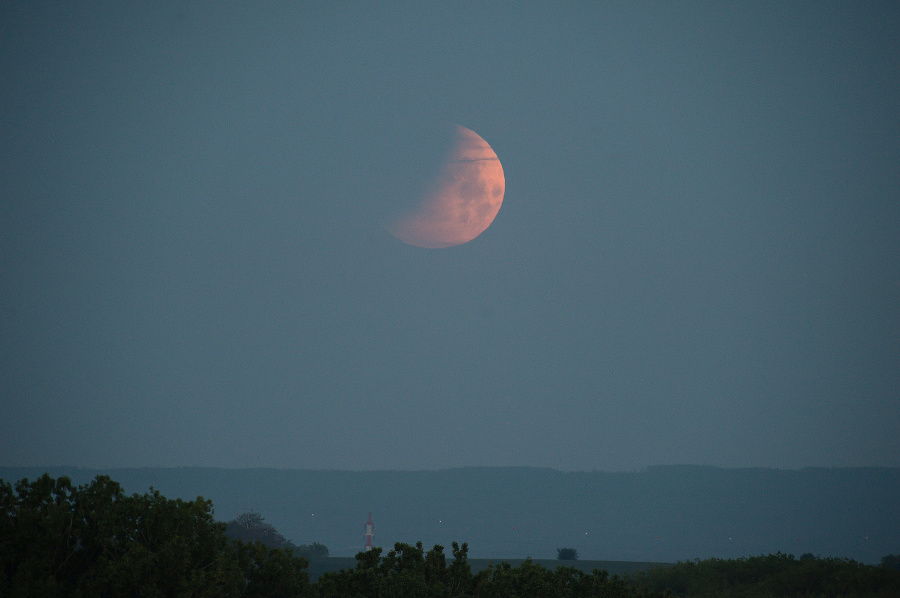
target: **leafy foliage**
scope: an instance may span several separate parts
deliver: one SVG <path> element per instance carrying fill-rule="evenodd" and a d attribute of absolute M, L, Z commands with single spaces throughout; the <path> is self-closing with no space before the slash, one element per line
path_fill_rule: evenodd
<path fill-rule="evenodd" d="M 559 567 L 554 571 L 533 563 L 530 558 L 517 568 L 505 563 L 485 569 L 473 576 L 467 558 L 468 547 L 454 542 L 452 546 L 453 561 L 448 564 L 442 546 L 437 545 L 425 554 L 421 542 L 414 545 L 398 543 L 383 558 L 381 548 L 357 554 L 357 564 L 355 569 L 323 574 L 315 585 L 321 598 L 352 596 L 417 596 L 438 598 L 465 597 L 498 598 L 502 597 L 629 598 L 661 595 L 650 591 L 639 591 L 631 584 L 617 577 L 609 578 L 607 572 L 595 570 L 591 575 L 571 567 Z"/>
<path fill-rule="evenodd" d="M 289 541 L 283 536 L 257 512 L 252 511 L 240 514 L 240 515 L 226 524 L 225 533 L 230 538 L 248 543 L 259 542 L 271 548 L 285 548 L 289 546 Z"/>
<path fill-rule="evenodd" d="M 889 554 L 881 558 L 881 566 L 886 568 L 895 570 L 900 571 L 900 555 Z"/>
<path fill-rule="evenodd" d="M 578 553 L 576 549 L 572 548 L 557 548 L 557 559 L 563 561 L 573 561 L 578 559 Z"/>
<path fill-rule="evenodd" d="M 170 500 L 151 488 L 148 494 L 127 496 L 116 482 L 102 475 L 87 485 L 74 487 L 66 476 L 55 480 L 46 474 L 33 482 L 23 479 L 14 485 L 0 481 L 0 596 L 163 596 L 230 597 L 275 595 L 302 596 L 309 589 L 305 560 L 258 544 L 249 545 L 231 541 L 224 534 L 225 525 L 213 520 L 211 502 L 199 497 L 194 501 Z"/>
<path fill-rule="evenodd" d="M 900 596 L 900 574 L 881 567 L 869 566 L 847 559 L 805 557 L 797 560 L 790 554 L 777 553 L 764 556 L 735 559 L 712 559 L 680 562 L 673 566 L 656 568 L 632 577 L 640 586 L 649 590 L 670 591 L 680 596 L 740 597 L 751 596 L 782 597 L 852 596 L 858 598 Z"/>
<path fill-rule="evenodd" d="M 486 597 L 527 596 L 539 596 L 571 598 L 636 598 L 640 596 L 654 597 L 662 595 L 655 592 L 640 591 L 632 584 L 616 576 L 609 577 L 607 571 L 597 570 L 587 573 L 572 567 L 561 566 L 551 570 L 533 563 L 529 558 L 519 566 L 513 568 L 507 563 L 502 563 L 496 567 L 490 566 L 476 575 L 473 596 Z"/>

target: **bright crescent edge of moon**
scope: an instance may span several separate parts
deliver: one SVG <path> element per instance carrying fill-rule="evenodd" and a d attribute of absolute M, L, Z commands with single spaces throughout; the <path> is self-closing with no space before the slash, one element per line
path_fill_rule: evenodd
<path fill-rule="evenodd" d="M 398 239 L 410 245 L 432 249 L 452 247 L 471 241 L 487 229 L 493 221 L 500 209 L 505 189 L 505 178 L 499 158 L 487 142 L 474 132 L 456 124 L 452 134 L 451 150 L 442 162 L 438 173 L 423 196 L 422 200 L 414 210 L 399 217 L 389 228 L 389 232 Z"/>

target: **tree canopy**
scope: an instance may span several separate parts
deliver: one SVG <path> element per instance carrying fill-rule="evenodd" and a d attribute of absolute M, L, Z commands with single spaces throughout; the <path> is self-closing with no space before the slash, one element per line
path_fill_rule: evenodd
<path fill-rule="evenodd" d="M 900 555 L 890 554 L 882 557 L 881 562 L 881 566 L 886 568 L 895 570 L 900 571 Z"/>
<path fill-rule="evenodd" d="M 88 484 L 76 488 L 66 476 L 55 479 L 46 474 L 33 482 L 23 479 L 14 485 L 0 480 L 0 596 L 166 596 L 229 597 L 283 595 L 300 595 L 308 589 L 307 561 L 259 543 L 246 544 L 229 540 L 224 533 L 225 525 L 214 521 L 211 502 L 200 497 L 191 501 L 166 499 L 156 489 L 141 495 L 126 495 L 118 483 L 103 475 Z"/>
<path fill-rule="evenodd" d="M 230 538 L 248 543 L 259 542 L 271 548 L 285 548 L 293 545 L 270 524 L 265 521 L 261 514 L 254 511 L 250 511 L 241 514 L 226 524 L 225 533 Z"/>
<path fill-rule="evenodd" d="M 761 596 L 784 597 L 832 596 L 877 597 L 900 596 L 900 573 L 881 566 L 866 565 L 849 559 L 811 557 L 804 554 L 799 560 L 792 555 L 780 553 L 737 559 L 711 559 L 681 562 L 672 566 L 656 568 L 634 577 L 641 587 L 656 591 L 669 591 L 682 596 L 712 596 L 727 597 Z"/>
<path fill-rule="evenodd" d="M 624 598 L 650 597 L 660 595 L 651 591 L 641 592 L 624 580 L 599 570 L 586 573 L 572 567 L 561 567 L 551 570 L 534 563 L 529 559 L 517 567 L 504 563 L 489 567 L 473 575 L 467 557 L 468 545 L 452 543 L 452 561 L 448 563 L 442 546 L 436 545 L 426 553 L 420 541 L 415 546 L 399 542 L 382 558 L 382 549 L 378 548 L 357 554 L 357 564 L 355 569 L 324 573 L 315 584 L 320 598 L 335 598 L 347 596 L 414 596 L 440 598 L 461 597 L 497 598 L 501 597 Z"/>
<path fill-rule="evenodd" d="M 578 553 L 576 549 L 572 548 L 557 548 L 557 559 L 563 561 L 573 561 L 578 559 Z"/>

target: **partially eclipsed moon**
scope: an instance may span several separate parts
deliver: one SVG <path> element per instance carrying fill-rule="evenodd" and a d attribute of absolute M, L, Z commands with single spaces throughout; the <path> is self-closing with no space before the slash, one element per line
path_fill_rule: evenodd
<path fill-rule="evenodd" d="M 501 206 L 505 188 L 505 180 L 502 167 L 496 154 L 485 140 L 469 129 L 456 125 L 453 131 L 450 151 L 442 162 L 439 172 L 431 183 L 417 207 L 412 211 L 401 216 L 390 226 L 389 231 L 398 239 L 408 244 L 425 248 L 444 248 L 463 244 L 475 238 L 488 228 L 496 216 Z"/>

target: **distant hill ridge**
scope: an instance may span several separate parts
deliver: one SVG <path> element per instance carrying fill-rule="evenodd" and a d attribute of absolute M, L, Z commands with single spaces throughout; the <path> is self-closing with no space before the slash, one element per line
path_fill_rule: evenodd
<path fill-rule="evenodd" d="M 227 520 L 248 509 L 256 510 L 283 535 L 297 543 L 326 543 L 334 556 L 351 556 L 363 547 L 364 524 L 370 510 L 374 516 L 376 545 L 389 546 L 398 541 L 449 546 L 451 541 L 469 542 L 471 558 L 554 558 L 557 547 L 575 547 L 583 559 L 670 562 L 712 557 L 729 558 L 780 552 L 851 558 L 876 564 L 883 555 L 900 552 L 900 468 L 727 469 L 707 466 L 650 466 L 640 472 L 571 472 L 529 467 L 473 467 L 428 471 L 353 471 L 204 468 L 200 467 L 99 469 L 68 467 L 0 467 L 0 478 L 8 481 L 37 477 L 46 471 L 55 477 L 66 475 L 79 485 L 102 473 L 121 483 L 128 492 L 145 492 L 151 485 L 170 498 L 194 498 L 199 495 L 213 500 L 218 520 Z"/>

